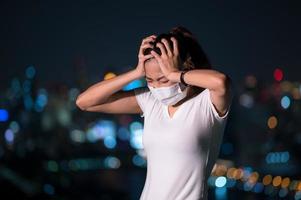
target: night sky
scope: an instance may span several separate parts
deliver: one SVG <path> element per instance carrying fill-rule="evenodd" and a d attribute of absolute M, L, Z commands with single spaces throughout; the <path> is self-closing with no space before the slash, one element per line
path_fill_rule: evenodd
<path fill-rule="evenodd" d="M 246 74 L 254 74 L 259 78 L 271 82 L 273 70 L 278 67 L 284 70 L 284 79 L 292 80 L 300 80 L 301 64 L 301 25 L 300 1 L 186 1 L 179 2 L 173 1 L 59 1 L 54 0 L 44 1 L 17 1 L 1 0 L 0 5 L 1 24 L 0 39 L 0 71 L 1 89 L 9 86 L 9 80 L 16 76 L 22 77 L 27 66 L 32 64 L 36 67 L 38 77 L 43 84 L 50 81 L 61 81 L 73 84 L 76 76 L 74 65 L 80 59 L 87 72 L 90 83 L 103 79 L 104 72 L 111 70 L 119 74 L 136 67 L 138 50 L 142 39 L 149 35 L 167 31 L 174 26 L 180 25 L 186 27 L 195 34 L 215 69 L 228 74 L 235 80 L 241 80 Z"/>

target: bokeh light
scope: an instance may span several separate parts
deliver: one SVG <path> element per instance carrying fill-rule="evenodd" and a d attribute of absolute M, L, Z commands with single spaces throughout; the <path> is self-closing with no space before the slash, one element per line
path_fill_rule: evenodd
<path fill-rule="evenodd" d="M 274 129 L 277 125 L 278 121 L 276 117 L 275 116 L 271 116 L 270 118 L 269 116 L 268 122 L 269 123 L 267 123 L 269 128 L 272 129 Z"/>
<path fill-rule="evenodd" d="M 4 122 L 8 120 L 9 116 L 8 111 L 5 109 L 0 109 L 0 122 Z"/>
<path fill-rule="evenodd" d="M 291 102 L 289 97 L 288 96 L 284 96 L 283 98 L 282 96 L 281 102 L 281 106 L 285 109 L 287 109 L 290 105 Z"/>
<path fill-rule="evenodd" d="M 215 186 L 218 187 L 224 187 L 226 185 L 227 179 L 223 176 L 221 176 L 217 178 L 215 182 Z"/>
<path fill-rule="evenodd" d="M 281 81 L 283 78 L 283 71 L 281 69 L 277 68 L 274 70 L 274 79 L 277 81 Z"/>

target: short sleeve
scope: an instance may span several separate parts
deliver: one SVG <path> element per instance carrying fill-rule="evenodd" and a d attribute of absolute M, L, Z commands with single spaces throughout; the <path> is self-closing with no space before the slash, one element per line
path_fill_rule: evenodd
<path fill-rule="evenodd" d="M 230 104 L 227 109 L 226 113 L 222 116 L 219 116 L 219 115 L 212 101 L 211 100 L 210 96 L 210 92 L 208 88 L 206 88 L 206 89 L 202 91 L 202 101 L 203 106 L 208 107 L 202 109 L 206 109 L 206 110 L 210 115 L 214 117 L 214 119 L 220 122 L 224 122 L 228 118 L 230 109 L 231 107 L 232 101 Z"/>
<path fill-rule="evenodd" d="M 143 117 L 145 116 L 146 109 L 147 107 L 147 105 L 151 99 L 151 96 L 150 91 L 148 87 L 141 87 L 139 88 L 135 88 L 134 91 L 136 99 L 138 103 L 138 104 L 143 112 L 144 113 L 140 116 Z"/>

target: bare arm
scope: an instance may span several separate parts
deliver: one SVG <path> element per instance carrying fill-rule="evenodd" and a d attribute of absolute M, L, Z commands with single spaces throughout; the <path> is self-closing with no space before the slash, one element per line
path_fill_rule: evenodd
<path fill-rule="evenodd" d="M 230 77 L 216 70 L 210 69 L 196 69 L 188 72 L 184 75 L 184 81 L 188 84 L 201 87 L 204 88 L 208 88 L 210 92 L 210 97 L 212 101 L 220 116 L 222 116 L 226 113 L 227 109 L 230 104 L 233 97 L 232 86 L 232 81 Z M 173 72 L 171 76 L 170 77 L 175 81 L 180 82 L 180 72 Z"/>
<path fill-rule="evenodd" d="M 87 90 L 83 92 L 78 96 L 76 100 L 76 104 L 81 110 L 88 111 L 98 112 L 113 113 L 143 113 L 137 101 L 133 90 L 127 91 L 120 90 L 126 85 L 132 81 L 140 78 L 145 76 L 144 61 L 154 56 L 150 55 L 144 55 L 142 50 L 154 46 L 148 42 L 155 40 L 156 35 L 152 35 L 143 39 L 139 49 L 138 59 L 139 58 L 138 64 L 136 68 L 125 73 L 110 79 L 102 81 L 91 86 Z"/>
<path fill-rule="evenodd" d="M 76 104 L 81 110 L 88 111 L 96 112 L 113 113 L 142 113 L 141 109 L 138 104 L 133 90 L 127 91 L 120 90 L 127 84 L 132 81 L 141 77 L 137 70 L 132 70 L 130 71 L 110 79 L 99 82 L 91 86 L 77 97 Z"/>

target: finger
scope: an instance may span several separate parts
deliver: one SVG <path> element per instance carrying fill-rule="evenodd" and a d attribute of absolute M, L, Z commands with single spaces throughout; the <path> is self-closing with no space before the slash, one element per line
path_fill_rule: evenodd
<path fill-rule="evenodd" d="M 152 49 L 154 47 L 154 43 L 153 45 L 152 41 L 145 41 L 147 42 L 143 42 L 140 46 L 140 49 L 146 46 L 150 46 Z"/>
<path fill-rule="evenodd" d="M 159 54 L 153 50 L 149 51 L 151 52 L 151 55 L 153 55 L 157 61 L 161 61 L 161 58 Z"/>
<path fill-rule="evenodd" d="M 153 40 L 157 37 L 153 36 L 149 36 L 151 37 L 149 37 L 142 39 L 147 41 L 148 40 Z"/>
<path fill-rule="evenodd" d="M 161 56 L 167 56 L 166 49 L 164 45 L 162 44 L 164 43 L 158 42 L 156 45 L 160 48 L 161 52 Z"/>
<path fill-rule="evenodd" d="M 153 44 L 147 43 L 143 45 L 141 45 L 142 50 L 143 49 L 145 49 L 147 47 L 153 48 L 155 46 Z"/>
<path fill-rule="evenodd" d="M 160 41 L 162 41 L 162 44 L 163 42 L 166 48 L 167 54 L 168 56 L 172 56 L 171 46 L 170 45 L 168 41 L 164 38 Z"/>
<path fill-rule="evenodd" d="M 153 37 L 146 37 L 148 38 L 144 38 L 141 43 L 142 44 L 146 43 L 147 42 L 153 41 L 156 39 Z"/>
<path fill-rule="evenodd" d="M 155 57 L 151 54 L 144 56 L 143 58 L 146 60 L 150 58 L 151 58 Z"/>
<path fill-rule="evenodd" d="M 140 46 L 139 53 L 141 55 L 143 55 L 143 50 L 145 49 L 142 49 L 142 46 L 146 44 L 150 44 L 150 43 L 151 42 L 155 40 L 156 35 L 152 35 L 152 36 L 147 37 L 143 39 Z M 153 43 L 152 45 L 151 43 L 152 46 L 149 47 L 153 48 Z"/>
<path fill-rule="evenodd" d="M 140 46 L 139 54 L 142 55 L 143 55 L 143 51 L 147 48 L 152 48 L 155 46 L 153 44 L 147 43 L 145 44 Z"/>
<path fill-rule="evenodd" d="M 178 41 L 174 38 L 176 37 L 171 37 L 171 39 L 173 43 L 173 49 L 174 55 L 179 55 L 178 45 Z"/>
<path fill-rule="evenodd" d="M 154 41 L 147 41 L 143 42 L 140 46 L 147 45 L 145 44 L 149 44 L 153 46 L 154 46 Z"/>

